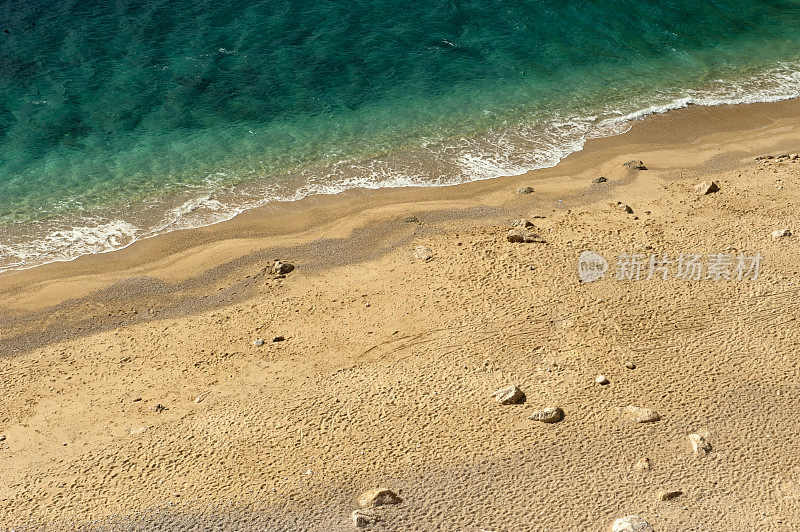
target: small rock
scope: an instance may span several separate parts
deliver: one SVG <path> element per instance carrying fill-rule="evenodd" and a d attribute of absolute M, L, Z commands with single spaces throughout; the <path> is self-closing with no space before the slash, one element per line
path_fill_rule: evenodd
<path fill-rule="evenodd" d="M 616 205 L 618 209 L 627 214 L 633 214 L 633 210 L 629 205 L 619 202 Z"/>
<path fill-rule="evenodd" d="M 629 361 L 628 361 L 624 363 L 624 367 L 628 369 L 632 370 L 636 368 L 636 366 L 633 362 Z"/>
<path fill-rule="evenodd" d="M 520 219 L 517 219 L 511 220 L 510 225 L 513 228 L 528 228 L 533 226 L 533 223 L 528 220 L 524 218 Z"/>
<path fill-rule="evenodd" d="M 425 246 L 417 246 L 414 250 L 413 254 L 415 258 L 424 262 L 430 261 L 433 257 L 433 253 L 431 249 Z"/>
<path fill-rule="evenodd" d="M 704 181 L 695 186 L 695 192 L 699 195 L 707 195 L 713 193 L 718 192 L 720 189 L 717 183 L 712 181 Z"/>
<path fill-rule="evenodd" d="M 140 434 L 146 431 L 148 427 L 141 426 L 143 427 L 134 428 L 130 430 L 130 435 L 132 436 Z"/>
<path fill-rule="evenodd" d="M 200 403 L 208 396 L 209 392 L 203 392 L 195 398 L 194 402 L 196 403 Z"/>
<path fill-rule="evenodd" d="M 640 423 L 648 423 L 658 421 L 661 419 L 659 414 L 655 411 L 651 409 L 633 406 L 627 406 L 622 410 L 622 414 L 626 419 Z"/>
<path fill-rule="evenodd" d="M 682 495 L 682 491 L 678 490 L 660 490 L 657 494 L 657 499 L 660 501 L 668 501 L 676 498 Z"/>
<path fill-rule="evenodd" d="M 293 264 L 287 262 L 283 262 L 277 259 L 273 264 L 271 270 L 273 274 L 278 275 L 284 275 L 292 272 L 295 268 Z"/>
<path fill-rule="evenodd" d="M 164 411 L 168 410 L 169 408 L 161 404 L 158 404 L 153 408 L 156 413 L 161 413 Z"/>
<path fill-rule="evenodd" d="M 775 239 L 783 238 L 788 237 L 792 235 L 791 231 L 788 229 L 782 229 L 780 230 L 776 230 L 771 233 L 772 238 Z"/>
<path fill-rule="evenodd" d="M 564 413 L 561 408 L 552 406 L 535 412 L 528 417 L 529 419 L 546 423 L 556 423 L 560 421 L 564 418 Z"/>
<path fill-rule="evenodd" d="M 404 220 L 404 222 L 409 223 L 419 223 L 419 221 L 417 217 L 415 216 L 407 216 Z"/>
<path fill-rule="evenodd" d="M 263 346 L 265 342 L 263 339 L 260 338 L 252 342 L 254 347 L 258 347 Z"/>
<path fill-rule="evenodd" d="M 635 515 L 625 516 L 614 521 L 611 527 L 611 532 L 653 532 L 652 526 L 645 520 Z"/>
<path fill-rule="evenodd" d="M 539 236 L 532 232 L 522 228 L 515 228 L 508 231 L 507 236 L 507 241 L 514 243 L 545 243 Z"/>
<path fill-rule="evenodd" d="M 705 437 L 701 435 L 696 433 L 691 433 L 688 437 L 692 450 L 695 455 L 706 455 L 711 451 L 712 447 Z"/>
<path fill-rule="evenodd" d="M 789 154 L 789 159 L 793 161 L 798 159 L 798 157 L 800 157 L 797 153 L 793 153 Z"/>
<path fill-rule="evenodd" d="M 491 394 L 496 400 L 499 403 L 503 405 L 517 404 L 523 401 L 525 397 L 524 393 L 517 385 L 512 385 L 500 389 Z"/>
<path fill-rule="evenodd" d="M 598 375 L 595 379 L 595 383 L 599 384 L 600 385 L 605 385 L 609 384 L 609 382 L 608 378 L 601 374 L 602 375 Z"/>
<path fill-rule="evenodd" d="M 0 435 L 0 442 L 2 442 L 6 440 L 6 436 L 4 435 Z"/>
<path fill-rule="evenodd" d="M 272 341 L 273 343 L 282 342 L 286 340 L 287 339 L 283 336 L 277 336 L 272 339 Z"/>
<path fill-rule="evenodd" d="M 524 186 L 526 187 L 521 187 L 516 190 L 517 195 L 525 195 L 530 194 L 534 192 L 533 188 L 529 186 Z"/>
<path fill-rule="evenodd" d="M 351 517 L 354 525 L 358 528 L 365 528 L 378 522 L 379 520 L 378 516 L 374 512 L 367 510 L 362 510 L 358 509 L 352 512 Z"/>
<path fill-rule="evenodd" d="M 759 156 L 755 157 L 756 162 L 757 161 L 773 159 L 774 157 L 771 155 L 767 155 L 763 156 Z"/>
<path fill-rule="evenodd" d="M 592 183 L 598 184 L 600 183 L 604 183 L 608 181 L 606 177 L 602 176 L 601 176 L 592 180 Z"/>
<path fill-rule="evenodd" d="M 635 160 L 631 160 L 623 164 L 623 166 L 633 169 L 640 170 L 647 170 L 647 169 L 643 162 Z"/>
<path fill-rule="evenodd" d="M 387 504 L 398 504 L 403 501 L 395 492 L 387 488 L 378 488 L 366 492 L 359 498 L 358 505 L 363 508 L 370 507 L 375 507 Z"/>
<path fill-rule="evenodd" d="M 638 471 L 646 471 L 651 470 L 651 463 L 648 457 L 644 457 L 637 460 L 634 464 L 634 469 Z"/>

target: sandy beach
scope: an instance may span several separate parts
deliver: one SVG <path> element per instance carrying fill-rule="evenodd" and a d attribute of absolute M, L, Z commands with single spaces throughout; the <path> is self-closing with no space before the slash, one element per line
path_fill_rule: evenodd
<path fill-rule="evenodd" d="M 779 155 L 800 153 L 800 100 L 772 103 L 683 109 L 637 121 L 625 135 L 593 140 L 552 169 L 444 188 L 358 190 L 255 209 L 222 224 L 161 235 L 116 252 L 0 274 L 0 529 L 95 529 L 356 530 L 353 513 L 363 492 L 390 488 L 402 501 L 362 510 L 366 530 L 610 530 L 616 519 L 635 514 L 657 531 L 795 530 L 800 519 L 799 251 L 800 159 Z M 591 283 L 579 279 L 578 256 L 590 250 L 608 261 L 606 276 Z M 677 257 L 700 254 L 705 268 L 697 279 L 678 275 Z M 525 396 L 503 405 L 491 394 L 516 385 Z M 736 272 L 737 259 L 759 256 L 759 271 Z M 732 257 L 727 271 L 709 269 L 718 255 Z M 550 407 L 560 407 L 564 419 L 540 422 Z M 651 275 L 650 256 L 673 261 Z M 624 267 L 634 254 L 642 260 L 640 275 Z M 276 259 L 295 266 L 285 274 L 272 272 Z M 701 182 L 715 182 L 717 192 L 696 191 Z M 641 160 L 646 170 L 624 165 Z"/>

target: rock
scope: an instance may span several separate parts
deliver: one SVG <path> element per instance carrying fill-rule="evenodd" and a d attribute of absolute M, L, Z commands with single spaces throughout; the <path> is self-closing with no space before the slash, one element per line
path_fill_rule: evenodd
<path fill-rule="evenodd" d="M 273 344 L 274 343 L 276 343 L 285 341 L 287 339 L 283 336 L 277 336 L 272 339 Z"/>
<path fill-rule="evenodd" d="M 134 428 L 130 430 L 130 435 L 132 436 L 140 434 L 146 431 L 148 427 L 143 426 L 142 427 Z"/>
<path fill-rule="evenodd" d="M 682 495 L 682 491 L 678 490 L 660 490 L 657 494 L 657 499 L 660 501 L 668 501 L 676 498 Z"/>
<path fill-rule="evenodd" d="M 624 363 L 624 367 L 625 367 L 628 369 L 632 370 L 636 368 L 636 366 L 633 362 L 629 361 L 628 361 Z"/>
<path fill-rule="evenodd" d="M 634 464 L 634 469 L 638 471 L 646 471 L 651 470 L 651 463 L 648 457 L 644 457 L 637 460 Z"/>
<path fill-rule="evenodd" d="M 535 412 L 528 417 L 529 419 L 546 423 L 556 423 L 560 421 L 564 418 L 564 413 L 561 408 L 552 406 Z"/>
<path fill-rule="evenodd" d="M 712 181 L 704 181 L 695 186 L 695 192 L 699 195 L 707 195 L 713 193 L 718 192 L 720 189 L 717 183 Z"/>
<path fill-rule="evenodd" d="M 284 262 L 277 260 L 273 263 L 271 270 L 273 274 L 278 275 L 285 275 L 293 271 L 295 267 L 292 263 Z"/>
<path fill-rule="evenodd" d="M 507 241 L 514 243 L 545 243 L 539 236 L 532 232 L 522 228 L 515 228 L 508 231 L 507 236 Z"/>
<path fill-rule="evenodd" d="M 780 230 L 776 230 L 771 233 L 772 238 L 775 239 L 783 238 L 788 237 L 792 235 L 791 231 L 788 229 L 782 229 Z"/>
<path fill-rule="evenodd" d="M 205 399 L 209 394 L 210 392 L 207 391 L 202 393 L 195 398 L 194 402 L 199 404 L 200 403 L 205 400 Z"/>
<path fill-rule="evenodd" d="M 424 262 L 430 261 L 433 257 L 433 253 L 431 249 L 425 246 L 418 246 L 414 249 L 413 254 L 415 258 Z"/>
<path fill-rule="evenodd" d="M 403 501 L 395 492 L 387 488 L 378 488 L 366 492 L 359 498 L 358 505 L 363 508 L 380 506 L 388 504 L 398 504 Z"/>
<path fill-rule="evenodd" d="M 369 510 L 358 509 L 352 512 L 351 517 L 354 525 L 358 528 L 365 528 L 378 522 L 379 520 L 378 516 L 374 512 Z"/>
<path fill-rule="evenodd" d="M 601 177 L 594 178 L 592 181 L 592 183 L 598 184 L 600 183 L 604 183 L 608 181 L 606 177 L 600 176 Z"/>
<path fill-rule="evenodd" d="M 263 346 L 265 342 L 263 339 L 260 338 L 252 342 L 254 347 L 258 347 Z"/>
<path fill-rule="evenodd" d="M 629 205 L 619 202 L 616 205 L 617 209 L 618 209 L 627 214 L 633 214 L 633 210 Z"/>
<path fill-rule="evenodd" d="M 798 157 L 800 157 L 797 153 L 793 153 L 789 154 L 789 159 L 793 161 L 798 159 Z"/>
<path fill-rule="evenodd" d="M 529 186 L 525 186 L 517 189 L 516 192 L 519 195 L 525 195 L 530 194 L 534 192 L 533 188 Z"/>
<path fill-rule="evenodd" d="M 705 437 L 701 435 L 696 433 L 688 434 L 688 438 L 692 449 L 692 452 L 696 455 L 706 455 L 711 451 L 712 447 Z"/>
<path fill-rule="evenodd" d="M 4 435 L 0 435 L 0 442 L 2 442 L 6 440 L 6 436 Z"/>
<path fill-rule="evenodd" d="M 511 220 L 510 225 L 513 228 L 528 228 L 534 226 L 532 225 L 534 224 L 527 219 L 523 218 L 521 219 L 517 219 Z"/>
<path fill-rule="evenodd" d="M 512 385 L 502 388 L 490 395 L 495 398 L 497 402 L 504 405 L 513 404 L 517 404 L 521 402 L 525 399 L 525 394 L 517 385 Z"/>
<path fill-rule="evenodd" d="M 653 532 L 653 529 L 649 523 L 640 517 L 633 515 L 620 518 L 614 521 L 611 527 L 611 532 Z"/>
<path fill-rule="evenodd" d="M 775 158 L 771 155 L 767 155 L 763 156 L 759 156 L 755 157 L 756 162 L 757 161 L 768 160 Z"/>
<path fill-rule="evenodd" d="M 605 385 L 609 384 L 609 382 L 608 378 L 601 374 L 602 375 L 598 375 L 595 379 L 595 383 L 599 384 L 600 385 Z"/>
<path fill-rule="evenodd" d="M 156 404 L 153 408 L 156 413 L 161 413 L 167 410 L 169 410 L 169 408 L 164 405 L 160 404 Z"/>
<path fill-rule="evenodd" d="M 419 223 L 419 219 L 415 216 L 407 216 L 404 220 L 404 222 L 409 223 Z"/>
<path fill-rule="evenodd" d="M 633 406 L 627 406 L 622 410 L 622 414 L 626 419 L 640 423 L 647 423 L 659 421 L 661 419 L 659 414 L 655 411 L 651 409 Z"/>
<path fill-rule="evenodd" d="M 643 162 L 635 160 L 631 160 L 623 164 L 623 166 L 633 169 L 640 170 L 647 170 L 647 169 Z"/>

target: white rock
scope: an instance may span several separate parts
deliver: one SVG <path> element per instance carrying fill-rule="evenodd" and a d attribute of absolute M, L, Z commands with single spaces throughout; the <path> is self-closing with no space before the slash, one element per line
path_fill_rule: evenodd
<path fill-rule="evenodd" d="M 651 409 L 633 406 L 627 406 L 622 410 L 622 414 L 626 419 L 640 423 L 645 423 L 654 422 L 660 420 L 660 415 L 655 411 Z"/>
<path fill-rule="evenodd" d="M 648 457 L 643 457 L 636 461 L 634 465 L 634 469 L 638 471 L 646 471 L 651 470 L 651 463 Z"/>
<path fill-rule="evenodd" d="M 529 419 L 546 423 L 556 423 L 562 420 L 564 416 L 563 410 L 558 407 L 552 406 L 535 412 L 528 417 Z"/>
<path fill-rule="evenodd" d="M 253 342 L 253 346 L 258 347 L 263 346 L 265 342 L 263 339 L 260 338 L 254 341 Z"/>
<path fill-rule="evenodd" d="M 294 265 L 290 263 L 277 260 L 273 264 L 271 270 L 273 274 L 280 275 L 284 275 L 289 273 L 295 269 Z"/>
<path fill-rule="evenodd" d="M 607 377 L 601 374 L 595 378 L 595 383 L 599 384 L 600 385 L 606 385 L 610 382 Z"/>
<path fill-rule="evenodd" d="M 365 528 L 376 523 L 379 519 L 377 515 L 373 511 L 360 509 L 358 509 L 352 512 L 351 517 L 354 525 L 358 528 Z"/>
<path fill-rule="evenodd" d="M 707 195 L 713 193 L 718 192 L 720 189 L 717 183 L 713 181 L 704 181 L 695 186 L 695 192 L 699 195 Z"/>
<path fill-rule="evenodd" d="M 614 521 L 611 527 L 611 532 L 653 532 L 653 529 L 649 523 L 640 517 L 634 515 L 630 515 Z"/>
<path fill-rule="evenodd" d="M 130 430 L 130 435 L 132 436 L 140 434 L 146 431 L 148 427 L 143 426 L 142 427 L 134 428 Z"/>
<path fill-rule="evenodd" d="M 425 246 L 417 246 L 414 250 L 413 254 L 416 259 L 426 262 L 431 261 L 433 257 L 433 253 L 431 249 Z"/>
<path fill-rule="evenodd" d="M 494 392 L 492 395 L 498 403 L 505 405 L 512 404 L 516 404 L 522 401 L 525 397 L 524 393 L 517 385 L 510 385 Z"/>
<path fill-rule="evenodd" d="M 792 234 L 790 230 L 788 229 L 782 229 L 780 230 L 776 230 L 771 233 L 771 235 L 773 239 L 777 239 L 791 236 Z"/>
<path fill-rule="evenodd" d="M 710 444 L 705 437 L 701 435 L 696 433 L 688 434 L 688 437 L 692 450 L 695 455 L 705 455 L 709 453 L 712 448 Z"/>

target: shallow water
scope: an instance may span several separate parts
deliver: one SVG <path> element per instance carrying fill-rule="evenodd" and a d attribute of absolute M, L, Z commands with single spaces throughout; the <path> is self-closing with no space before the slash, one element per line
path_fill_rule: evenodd
<path fill-rule="evenodd" d="M 614 1 L 594 2 L 469 0 L 461 2 L 197 1 L 4 1 L 0 9 L 0 271 L 124 247 L 135 240 L 162 232 L 216 222 L 266 202 L 349 188 L 449 184 L 516 173 L 551 165 L 582 146 L 587 138 L 624 131 L 627 120 L 682 105 L 775 100 L 800 94 L 800 1 Z"/>

